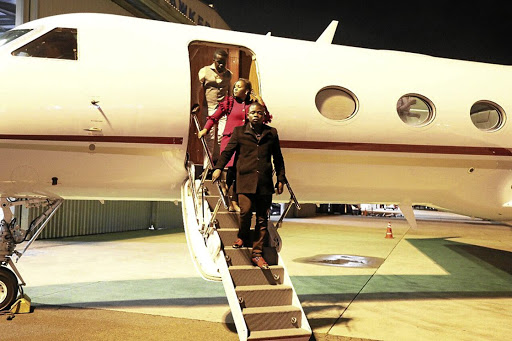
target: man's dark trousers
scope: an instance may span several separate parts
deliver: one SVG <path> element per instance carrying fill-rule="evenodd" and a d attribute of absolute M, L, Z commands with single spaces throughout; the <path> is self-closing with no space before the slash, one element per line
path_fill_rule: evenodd
<path fill-rule="evenodd" d="M 256 220 L 253 244 L 252 257 L 262 256 L 263 246 L 267 243 L 268 237 L 268 232 L 267 228 L 268 220 L 268 214 L 272 201 L 272 195 L 246 194 L 239 193 L 238 197 L 240 209 L 240 227 L 238 237 L 244 241 L 250 240 L 250 231 L 253 207 L 256 213 Z"/>

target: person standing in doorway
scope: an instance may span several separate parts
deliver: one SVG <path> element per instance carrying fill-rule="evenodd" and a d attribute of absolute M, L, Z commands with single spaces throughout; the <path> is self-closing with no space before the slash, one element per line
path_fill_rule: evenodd
<path fill-rule="evenodd" d="M 230 84 L 232 77 L 232 72 L 226 66 L 227 64 L 228 54 L 225 50 L 217 49 L 213 55 L 213 63 L 204 67 L 199 70 L 198 74 L 200 86 L 197 96 L 197 102 L 200 106 L 203 101 L 205 95 L 208 109 L 208 117 L 214 113 L 218 106 L 228 95 Z M 211 130 L 209 135 L 205 136 L 207 145 L 215 161 L 218 157 L 220 140 L 226 123 L 226 118 L 224 117 L 216 124 L 216 129 Z"/>

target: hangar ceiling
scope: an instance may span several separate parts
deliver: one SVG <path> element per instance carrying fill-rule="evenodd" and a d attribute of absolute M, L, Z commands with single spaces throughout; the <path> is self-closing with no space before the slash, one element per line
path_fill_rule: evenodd
<path fill-rule="evenodd" d="M 16 10 L 16 0 L 0 0 L 0 32 L 10 29 L 14 26 L 15 22 Z"/>

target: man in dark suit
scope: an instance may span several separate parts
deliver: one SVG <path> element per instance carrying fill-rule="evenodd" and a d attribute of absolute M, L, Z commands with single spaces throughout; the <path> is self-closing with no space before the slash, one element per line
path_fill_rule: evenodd
<path fill-rule="evenodd" d="M 235 161 L 236 171 L 236 191 L 238 195 L 240 210 L 240 227 L 237 238 L 232 247 L 237 248 L 244 246 L 244 240 L 249 240 L 252 215 L 252 206 L 256 212 L 256 221 L 252 255 L 252 262 L 261 268 L 267 269 L 268 265 L 262 256 L 263 245 L 268 239 L 267 225 L 268 221 L 268 214 L 272 201 L 272 194 L 274 193 L 272 159 L 277 177 L 276 191 L 280 195 L 286 182 L 284 162 L 281 152 L 277 130 L 263 123 L 265 116 L 265 109 L 260 103 L 254 103 L 249 107 L 248 120 L 244 126 L 235 127 L 228 144 L 222 153 L 214 168 L 212 180 L 216 181 L 220 176 L 223 169 L 236 151 Z"/>

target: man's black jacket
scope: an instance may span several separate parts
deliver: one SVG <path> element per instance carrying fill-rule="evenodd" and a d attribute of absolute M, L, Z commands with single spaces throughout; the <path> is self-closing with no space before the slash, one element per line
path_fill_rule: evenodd
<path fill-rule="evenodd" d="M 214 168 L 217 169 L 223 169 L 236 151 L 235 164 L 237 176 L 236 181 L 236 189 L 237 193 L 257 193 L 262 195 L 274 193 L 274 188 L 272 176 L 272 157 L 276 173 L 278 182 L 286 183 L 284 161 L 281 152 L 277 130 L 264 124 L 263 128 L 259 141 L 250 123 L 247 123 L 243 126 L 235 127 L 229 141 Z"/>

